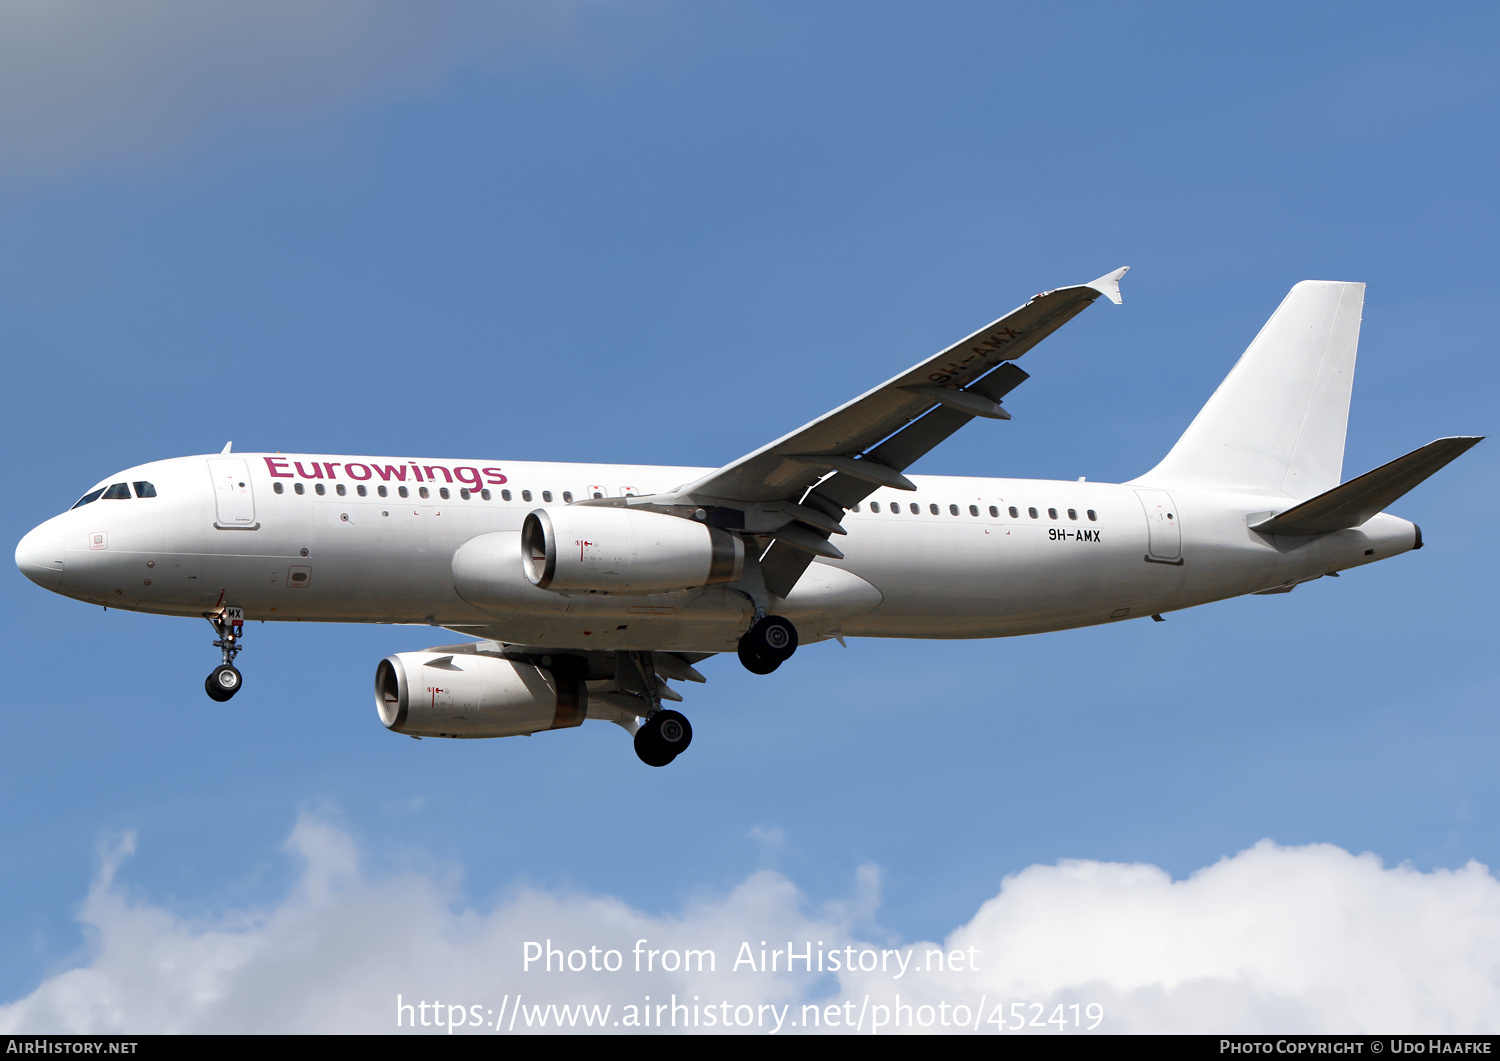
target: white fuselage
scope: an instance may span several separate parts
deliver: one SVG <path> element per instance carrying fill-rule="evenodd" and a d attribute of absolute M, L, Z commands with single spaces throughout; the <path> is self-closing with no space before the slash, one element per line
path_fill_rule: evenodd
<path fill-rule="evenodd" d="M 154 613 L 201 616 L 233 605 L 250 620 L 417 623 L 467 630 L 488 639 L 557 648 L 731 652 L 754 616 L 748 596 L 725 585 L 646 595 L 564 595 L 535 587 L 522 574 L 519 537 L 526 514 L 590 497 L 664 492 L 705 475 L 701 468 L 352 457 L 335 455 L 225 454 L 171 459 L 127 469 L 101 484 L 150 482 L 156 496 L 103 497 L 50 519 L 26 536 L 16 551 L 20 569 L 45 588 L 95 604 Z M 1019 635 L 1134 618 L 1289 585 L 1408 551 L 1420 542 L 1414 524 L 1383 513 L 1356 529 L 1308 538 L 1274 538 L 1247 526 L 1294 503 L 1290 498 L 1138 482 L 1120 485 L 1083 482 L 912 476 L 916 492 L 880 489 L 842 519 L 849 534 L 832 539 L 846 558 L 816 560 L 776 610 L 797 624 L 805 641 L 834 637 L 977 638 Z M 484 534 L 484 548 L 464 548 Z"/>

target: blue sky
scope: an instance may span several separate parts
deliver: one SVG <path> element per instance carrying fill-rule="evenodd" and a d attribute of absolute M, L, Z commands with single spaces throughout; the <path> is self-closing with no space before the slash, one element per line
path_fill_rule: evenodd
<path fill-rule="evenodd" d="M 218 5 L 211 13 L 164 0 L 117 24 L 72 4 L 5 3 L 0 15 L 0 347 L 8 375 L 2 430 L 15 472 L 2 517 L 12 542 L 116 468 L 221 448 L 718 465 L 781 435 L 1042 291 L 1129 264 L 1124 306 L 1098 305 L 1028 356 L 1011 423 L 973 425 L 922 461 L 919 472 L 1123 481 L 1162 456 L 1292 284 L 1308 277 L 1369 283 L 1345 467 L 1349 478 L 1442 435 L 1490 433 L 1495 415 L 1496 11 L 1454 4 L 1419 20 L 1401 5 L 1089 6 L 939 4 Z M 21 1000 L 116 951 L 89 888 L 197 933 L 287 908 L 316 863 L 282 847 L 293 832 L 358 852 L 360 889 L 420 878 L 437 908 L 498 918 L 530 895 L 558 901 L 526 928 L 564 933 L 567 901 L 595 896 L 664 922 L 770 879 L 792 888 L 791 910 L 840 910 L 847 933 L 887 941 L 940 940 L 969 922 L 1009 876 L 1073 861 L 1152 864 L 1179 881 L 1266 840 L 1368 853 L 1433 883 L 1470 862 L 1500 863 L 1495 770 L 1495 453 L 1484 443 L 1392 509 L 1421 524 L 1429 548 L 1285 595 L 1234 600 L 1149 622 L 996 642 L 820 644 L 765 679 L 718 658 L 688 696 L 696 743 L 670 770 L 643 769 L 615 726 L 492 742 L 404 741 L 377 724 L 368 686 L 379 658 L 444 640 L 424 629 L 255 625 L 241 660 L 247 687 L 229 706 L 207 701 L 200 682 L 216 660 L 207 624 L 92 610 L 12 576 L 1 586 L 12 710 L 1 756 L 0 1001 Z M 342 1027 L 382 1031 L 393 991 L 357 996 Z M 125 834 L 137 844 L 105 887 L 99 865 Z M 26 1031 L 54 1023 L 19 1002 L 6 1019 Z M 1135 1026 L 1177 1028 L 1170 1003 Z M 492 963 L 512 962 L 511 939 L 498 929 Z M 235 1027 L 222 1010 L 180 1027 Z M 163 1026 L 126 1011 L 119 1027 Z"/>

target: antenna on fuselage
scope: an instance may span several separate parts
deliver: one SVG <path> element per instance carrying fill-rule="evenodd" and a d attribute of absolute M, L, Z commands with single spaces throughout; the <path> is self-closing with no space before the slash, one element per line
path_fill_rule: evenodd
<path fill-rule="evenodd" d="M 221 454 L 227 454 L 231 453 L 233 444 L 232 440 L 227 442 L 223 449 L 221 450 Z"/>

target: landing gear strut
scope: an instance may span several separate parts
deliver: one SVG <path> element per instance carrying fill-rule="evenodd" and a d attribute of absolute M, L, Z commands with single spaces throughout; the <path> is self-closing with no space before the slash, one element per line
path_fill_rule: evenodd
<path fill-rule="evenodd" d="M 795 626 L 787 619 L 777 616 L 766 615 L 758 619 L 742 637 L 738 646 L 738 655 L 743 665 L 754 674 L 770 674 L 795 653 L 798 644 L 798 636 Z"/>
<path fill-rule="evenodd" d="M 218 635 L 213 644 L 222 650 L 223 663 L 208 676 L 205 682 L 205 691 L 210 698 L 219 702 L 227 701 L 238 692 L 242 685 L 242 675 L 233 665 L 234 658 L 242 648 L 239 642 L 243 635 L 243 609 L 226 607 L 216 614 L 206 617 Z"/>
<path fill-rule="evenodd" d="M 639 758 L 648 765 L 655 767 L 665 767 L 687 748 L 692 738 L 691 725 L 682 714 L 674 710 L 662 709 L 660 692 L 661 680 L 657 674 L 652 653 L 631 651 L 628 655 L 646 703 L 645 720 L 634 735 L 634 747 Z"/>

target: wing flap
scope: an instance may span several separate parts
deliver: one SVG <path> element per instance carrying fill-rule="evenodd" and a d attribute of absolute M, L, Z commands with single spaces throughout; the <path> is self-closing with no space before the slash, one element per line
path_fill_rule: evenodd
<path fill-rule="evenodd" d="M 870 460 L 902 471 L 973 419 L 972 415 L 950 406 L 940 405 L 885 440 L 869 454 Z M 813 552 L 790 540 L 782 539 L 772 545 L 761 561 L 767 589 L 777 596 L 786 597 L 813 559 Z M 801 503 L 824 509 L 831 504 L 846 512 L 879 487 L 867 480 L 839 472 L 825 479 L 809 492 Z M 997 402 L 1030 376 L 1013 363 L 1005 363 L 969 391 L 983 394 L 986 399 Z"/>

